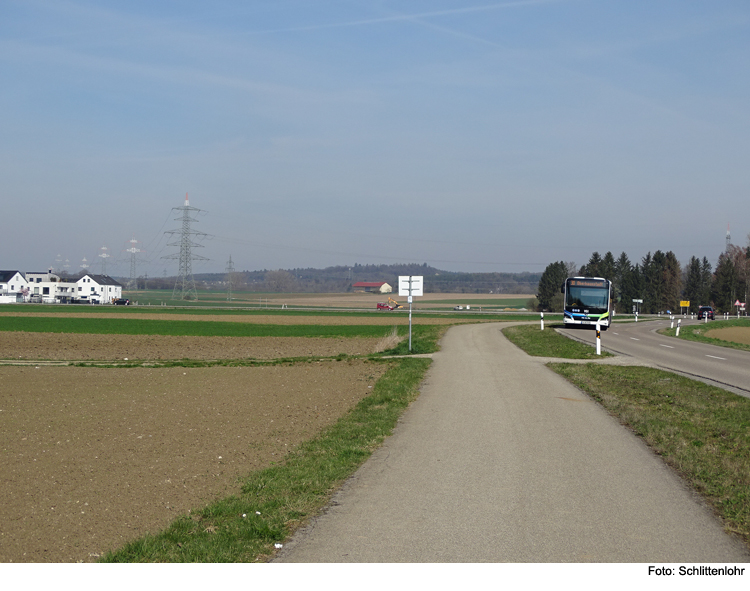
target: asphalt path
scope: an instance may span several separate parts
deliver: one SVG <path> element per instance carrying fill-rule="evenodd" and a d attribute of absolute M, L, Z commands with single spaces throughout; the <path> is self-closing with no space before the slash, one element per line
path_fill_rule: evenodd
<path fill-rule="evenodd" d="M 275 560 L 279 562 L 386 562 L 390 563 L 565 562 L 729 563 L 750 562 L 747 547 L 725 533 L 713 514 L 656 455 L 591 399 L 543 365 L 544 361 L 526 355 L 503 337 L 499 324 L 454 326 L 447 333 L 424 382 L 420 396 L 405 413 L 392 435 L 338 492 L 325 512 L 286 544 Z"/>
<path fill-rule="evenodd" d="M 670 318 L 654 320 L 624 323 L 615 323 L 606 331 L 601 331 L 601 346 L 603 350 L 631 357 L 651 366 L 676 372 L 723 388 L 744 396 L 750 396 L 750 352 L 685 340 L 659 334 L 658 330 L 669 327 L 671 323 Z M 562 334 L 595 345 L 596 330 L 576 329 L 567 328 L 559 330 Z M 709 321 L 706 325 L 708 329 L 721 327 L 720 321 Z M 682 321 L 682 326 L 700 323 L 705 324 L 701 321 L 687 319 Z M 677 326 L 676 318 L 673 325 Z"/>

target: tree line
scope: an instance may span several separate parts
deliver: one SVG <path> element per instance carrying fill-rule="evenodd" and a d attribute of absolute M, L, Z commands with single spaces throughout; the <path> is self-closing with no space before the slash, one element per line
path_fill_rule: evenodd
<path fill-rule="evenodd" d="M 701 259 L 692 256 L 684 269 L 673 252 L 650 252 L 634 265 L 624 251 L 616 260 L 611 251 L 602 256 L 597 251 L 592 254 L 587 264 L 579 268 L 573 263 L 561 261 L 549 264 L 543 272 L 538 285 L 537 298 L 539 310 L 559 312 L 563 310 L 563 298 L 561 287 L 566 278 L 574 276 L 601 277 L 612 281 L 612 294 L 615 310 L 620 313 L 633 313 L 633 300 L 644 300 L 637 308 L 643 313 L 655 313 L 680 310 L 680 302 L 690 301 L 689 312 L 696 312 L 701 305 L 712 305 L 717 312 L 736 313 L 734 304 L 738 300 L 746 304 L 750 280 L 750 236 L 749 243 L 745 249 L 731 244 L 719 257 L 715 269 L 705 256 Z"/>

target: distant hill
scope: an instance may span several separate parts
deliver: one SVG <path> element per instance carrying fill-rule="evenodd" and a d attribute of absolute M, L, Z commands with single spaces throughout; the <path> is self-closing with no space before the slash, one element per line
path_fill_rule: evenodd
<path fill-rule="evenodd" d="M 430 293 L 494 293 L 535 294 L 542 273 L 468 273 L 444 271 L 426 264 L 370 265 L 337 266 L 320 269 L 308 268 L 300 269 L 248 271 L 234 272 L 233 289 L 244 291 L 264 291 L 310 293 L 337 293 L 351 291 L 351 284 L 361 281 L 376 282 L 387 282 L 397 291 L 398 277 L 404 275 L 424 275 L 424 290 Z M 195 274 L 196 282 L 215 286 L 226 285 L 227 277 L 225 273 Z M 149 279 L 149 287 L 157 287 L 156 283 L 166 281 L 170 287 L 174 285 L 174 278 L 161 280 Z"/>

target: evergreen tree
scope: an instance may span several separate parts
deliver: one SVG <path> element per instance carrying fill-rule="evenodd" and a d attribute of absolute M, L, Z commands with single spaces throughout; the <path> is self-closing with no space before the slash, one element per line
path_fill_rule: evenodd
<path fill-rule="evenodd" d="M 633 267 L 626 253 L 623 251 L 615 263 L 613 297 L 615 304 L 616 311 L 620 313 L 631 313 L 632 309 L 632 299 L 636 298 L 633 273 Z"/>
<path fill-rule="evenodd" d="M 689 261 L 688 265 L 684 291 L 685 299 L 690 302 L 689 312 L 696 313 L 700 304 L 703 287 L 703 277 L 701 263 L 697 257 L 693 256 Z"/>
<path fill-rule="evenodd" d="M 594 252 L 591 257 L 587 265 L 581 268 L 581 275 L 588 277 L 602 277 L 602 257 L 598 252 Z"/>
<path fill-rule="evenodd" d="M 670 251 L 665 255 L 663 271 L 663 279 L 664 287 L 660 309 L 674 312 L 679 309 L 679 303 L 682 291 L 682 273 L 681 266 L 674 253 Z"/>
<path fill-rule="evenodd" d="M 711 295 L 717 312 L 732 312 L 735 299 L 735 294 L 737 279 L 737 274 L 731 258 L 726 253 L 722 253 L 719 258 L 712 288 Z"/>
<path fill-rule="evenodd" d="M 712 267 L 707 258 L 704 255 L 701 265 L 701 289 L 699 295 L 700 301 L 696 302 L 698 306 L 705 305 L 709 305 L 711 302 L 711 291 L 713 279 L 712 272 Z"/>
<path fill-rule="evenodd" d="M 616 262 L 612 253 L 608 251 L 603 258 L 599 266 L 599 270 L 600 274 L 599 276 L 614 282 L 616 277 L 615 268 L 616 270 Z"/>
<path fill-rule="evenodd" d="M 568 275 L 568 270 L 566 265 L 562 260 L 548 265 L 541 277 L 538 285 L 537 296 L 540 310 L 558 312 L 563 310 L 563 297 L 561 291 L 561 287 Z"/>

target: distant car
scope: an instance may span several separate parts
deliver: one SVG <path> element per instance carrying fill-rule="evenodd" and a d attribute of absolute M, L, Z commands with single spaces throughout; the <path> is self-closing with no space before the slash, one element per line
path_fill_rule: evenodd
<path fill-rule="evenodd" d="M 130 300 L 125 298 L 119 298 L 114 301 L 115 306 L 116 305 L 130 305 Z"/>
<path fill-rule="evenodd" d="M 714 309 L 710 306 L 701 306 L 698 311 L 698 319 L 702 319 L 707 318 L 714 321 Z"/>
<path fill-rule="evenodd" d="M 376 308 L 378 310 L 387 310 L 392 311 L 394 308 L 388 304 L 378 302 Z"/>

